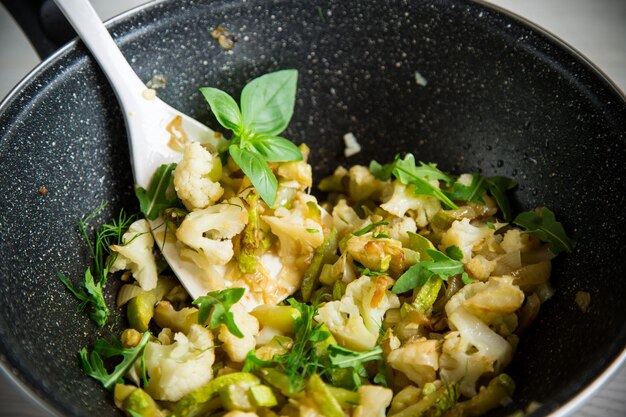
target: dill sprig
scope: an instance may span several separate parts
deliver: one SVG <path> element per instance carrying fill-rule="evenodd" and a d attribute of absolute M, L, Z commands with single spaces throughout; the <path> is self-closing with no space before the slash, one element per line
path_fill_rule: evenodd
<path fill-rule="evenodd" d="M 134 220 L 134 216 L 128 216 L 122 209 L 117 219 L 113 219 L 111 224 L 104 224 L 95 232 L 94 244 L 90 238 L 91 224 L 103 211 L 106 206 L 104 201 L 90 214 L 78 221 L 78 229 L 85 242 L 92 260 L 92 265 L 86 269 L 83 280 L 78 287 L 74 286 L 68 277 L 60 272 L 56 274 L 58 278 L 81 303 L 79 309 L 90 307 L 89 316 L 100 328 L 108 322 L 109 310 L 104 299 L 103 290 L 106 284 L 110 269 L 118 254 L 110 249 L 112 245 L 125 245 L 131 243 L 122 241 L 123 234 Z"/>

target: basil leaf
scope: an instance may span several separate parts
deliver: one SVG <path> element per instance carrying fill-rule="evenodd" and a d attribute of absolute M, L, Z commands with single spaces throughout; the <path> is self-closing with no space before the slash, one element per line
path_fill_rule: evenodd
<path fill-rule="evenodd" d="M 251 147 L 251 151 L 256 153 L 262 157 L 267 161 L 272 162 L 298 161 L 303 159 L 302 154 L 297 146 L 292 142 L 284 138 L 277 136 L 259 136 L 261 137 L 256 137 L 248 142 Z"/>
<path fill-rule="evenodd" d="M 525 229 L 526 232 L 550 244 L 549 248 L 555 255 L 565 251 L 570 253 L 575 246 L 575 241 L 568 237 L 561 223 L 557 221 L 553 212 L 547 208 L 544 207 L 535 211 L 524 212 L 518 215 L 513 222 L 517 225 Z"/>
<path fill-rule="evenodd" d="M 504 219 L 507 223 L 511 221 L 511 213 L 510 204 L 505 192 L 516 187 L 518 183 L 511 179 L 500 176 L 485 178 L 485 184 L 492 196 L 493 196 L 501 211 Z"/>
<path fill-rule="evenodd" d="M 243 122 L 242 115 L 236 102 L 230 95 L 223 91 L 216 88 L 208 87 L 204 87 L 199 89 L 209 104 L 211 110 L 221 125 L 226 128 L 232 131 L 237 135 L 241 135 L 243 130 Z"/>
<path fill-rule="evenodd" d="M 178 205 L 178 198 L 172 186 L 173 180 L 173 174 L 177 164 L 173 163 L 160 165 L 150 182 L 148 189 L 138 187 L 135 192 L 140 204 L 140 209 L 147 219 L 151 220 L 155 220 L 164 209 Z"/>
<path fill-rule="evenodd" d="M 283 70 L 263 75 L 249 82 L 244 88 L 241 95 L 241 111 L 243 116 L 244 129 L 258 134 L 262 133 L 271 136 L 280 134 L 287 126 L 292 116 L 295 103 L 296 90 L 298 71 L 293 70 Z"/>
<path fill-rule="evenodd" d="M 262 157 L 246 149 L 242 149 L 236 145 L 231 145 L 228 150 L 233 159 L 242 170 L 246 174 L 261 197 L 271 208 L 274 205 L 278 184 L 277 180 L 270 168 Z"/>
<path fill-rule="evenodd" d="M 199 323 L 204 324 L 210 318 L 209 328 L 213 329 L 217 328 L 220 324 L 224 324 L 228 327 L 229 332 L 238 337 L 243 338 L 243 334 L 235 322 L 233 313 L 229 310 L 233 305 L 241 299 L 245 292 L 245 288 L 230 288 L 222 290 L 209 292 L 206 296 L 202 296 L 193 301 L 193 305 L 199 305 L 199 310 L 198 319 Z"/>

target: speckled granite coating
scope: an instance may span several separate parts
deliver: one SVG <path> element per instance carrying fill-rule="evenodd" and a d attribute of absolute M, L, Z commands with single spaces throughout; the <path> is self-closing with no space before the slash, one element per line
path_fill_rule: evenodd
<path fill-rule="evenodd" d="M 519 355 L 509 369 L 519 386 L 513 405 L 493 415 L 505 415 L 535 399 L 546 405 L 533 415 L 545 415 L 587 384 L 623 349 L 626 338 L 624 211 L 626 104 L 588 66 L 547 38 L 510 19 L 477 4 L 443 0 L 400 2 L 348 1 L 165 1 L 114 22 L 110 29 L 141 78 L 147 81 L 155 72 L 168 77 L 167 87 L 158 93 L 162 99 L 215 128 L 197 87 L 211 85 L 237 95 L 248 79 L 278 68 L 299 68 L 300 76 L 295 118 L 285 136 L 311 145 L 316 177 L 329 173 L 336 164 L 368 163 L 372 157 L 384 162 L 400 151 L 413 151 L 421 160 L 438 162 L 441 169 L 459 172 L 474 171 L 509 176 L 521 183 L 513 198 L 518 210 L 544 205 L 552 208 L 579 240 L 575 253 L 555 261 L 553 279 L 557 292 L 519 346 Z M 136 211 L 123 119 L 110 87 L 81 44 L 75 44 L 39 69 L 0 110 L 0 360 L 60 414 L 75 416 L 117 416 L 110 395 L 80 371 L 77 351 L 111 330 L 97 331 L 54 275 L 60 270 L 79 282 L 87 262 L 86 251 L 75 229 L 76 222 L 104 200 L 109 201 L 103 219 L 123 208 Z M 209 34 L 220 23 L 239 37 L 232 51 L 223 51 Z M 348 160 L 343 157 L 342 135 L 351 130 L 363 146 L 363 152 Z M 585 315 L 576 308 L 573 298 L 578 290 L 591 292 L 591 308 Z M 106 290 L 110 305 L 114 305 L 115 283 Z M 43 197 L 37 193 L 42 185 L 50 191 Z"/>

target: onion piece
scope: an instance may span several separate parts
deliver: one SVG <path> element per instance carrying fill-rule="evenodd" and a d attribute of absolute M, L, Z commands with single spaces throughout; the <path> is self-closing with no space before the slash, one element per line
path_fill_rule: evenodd
<path fill-rule="evenodd" d="M 124 284 L 120 289 L 118 293 L 117 300 L 117 307 L 121 307 L 133 298 L 140 294 L 144 292 L 141 287 L 135 284 Z"/>

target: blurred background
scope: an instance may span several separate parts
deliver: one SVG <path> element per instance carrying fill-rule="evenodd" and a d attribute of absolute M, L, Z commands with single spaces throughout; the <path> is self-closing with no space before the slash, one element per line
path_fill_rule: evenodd
<path fill-rule="evenodd" d="M 490 3 L 511 11 L 556 35 L 584 55 L 607 75 L 622 91 L 626 93 L 626 0 L 489 0 Z M 35 51 L 5 8 L 0 4 L 0 99 L 4 98 L 22 78 L 26 76 L 40 61 Z M 626 367 L 623 367 L 606 385 L 579 410 L 573 415 L 584 417 L 626 417 Z M 33 401 L 0 371 L 0 417 L 47 417 L 51 415 Z M 90 0 L 101 18 L 105 20 L 147 2 L 146 0 Z"/>

